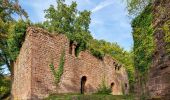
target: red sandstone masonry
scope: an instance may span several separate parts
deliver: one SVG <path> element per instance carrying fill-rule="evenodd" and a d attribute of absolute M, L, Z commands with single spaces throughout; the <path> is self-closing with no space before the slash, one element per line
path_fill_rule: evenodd
<path fill-rule="evenodd" d="M 153 23 L 155 31 L 154 32 L 154 36 L 156 45 L 155 52 L 154 57 L 153 55 L 152 65 L 150 69 L 149 76 L 149 81 L 148 83 L 149 91 L 151 98 L 158 97 L 159 97 L 163 100 L 169 100 L 170 98 L 170 57 L 167 53 L 166 55 L 166 50 L 165 48 L 167 43 L 164 40 L 164 32 L 162 28 L 164 23 L 168 21 L 170 18 L 170 4 L 169 0 L 155 0 L 154 4 L 153 5 L 154 7 L 153 12 L 154 16 Z M 162 9 L 164 10 L 161 10 Z"/>
<path fill-rule="evenodd" d="M 30 46 L 32 45 L 30 41 L 31 41 L 31 37 L 30 39 L 28 35 L 27 34 L 25 41 L 22 46 L 21 51 L 20 49 L 20 53 L 14 65 L 15 66 L 14 71 L 14 79 L 13 81 L 11 95 L 12 93 L 12 98 L 29 99 L 31 96 L 31 58 L 32 60 L 31 56 L 32 54 Z"/>
<path fill-rule="evenodd" d="M 128 93 L 129 87 L 127 74 L 125 69 L 123 66 L 120 70 L 115 71 L 115 67 L 113 63 L 114 61 L 111 57 L 107 56 L 102 60 L 98 59 L 92 55 L 91 55 L 89 51 L 84 51 L 79 54 L 79 57 L 76 57 L 70 54 L 69 53 L 69 40 L 63 35 L 49 35 L 49 33 L 43 29 L 30 27 L 27 31 L 26 39 L 22 47 L 19 55 L 16 61 L 14 69 L 14 81 L 12 89 L 12 93 L 14 98 L 19 99 L 40 99 L 45 97 L 52 93 L 80 93 L 81 84 L 81 78 L 85 75 L 87 79 L 85 85 L 85 93 L 92 93 L 96 92 L 99 86 L 104 78 L 104 75 L 108 86 L 110 86 L 113 81 L 115 86 L 112 88 L 112 94 L 118 95 L 122 94 L 122 88 L 125 88 L 125 83 L 127 84 L 127 88 L 125 90 L 126 93 Z M 56 70 L 57 70 L 63 49 L 65 49 L 65 54 L 64 72 L 57 87 L 54 81 L 54 76 L 51 71 L 49 66 L 52 62 L 54 65 Z"/>

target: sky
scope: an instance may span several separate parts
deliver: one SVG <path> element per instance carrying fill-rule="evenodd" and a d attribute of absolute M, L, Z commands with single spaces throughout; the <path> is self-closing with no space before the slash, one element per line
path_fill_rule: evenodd
<path fill-rule="evenodd" d="M 132 48 L 133 44 L 132 36 L 131 33 L 132 29 L 130 23 L 131 20 L 130 19 L 128 16 L 128 14 L 125 3 L 122 2 L 122 0 L 65 0 L 66 2 L 66 4 L 71 4 L 72 1 L 76 1 L 78 5 L 78 10 L 82 11 L 85 10 L 89 10 L 92 12 L 91 16 L 91 20 L 90 29 L 92 36 L 96 39 L 103 39 L 109 42 L 116 42 L 123 48 L 128 51 Z M 32 22 L 41 22 L 45 20 L 44 15 L 44 10 L 48 8 L 51 4 L 55 6 L 56 4 L 56 0 L 19 0 L 20 5 L 25 9 L 29 16 Z"/>

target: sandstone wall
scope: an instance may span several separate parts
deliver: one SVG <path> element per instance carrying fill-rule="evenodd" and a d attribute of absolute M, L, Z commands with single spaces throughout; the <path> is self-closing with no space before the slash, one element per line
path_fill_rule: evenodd
<path fill-rule="evenodd" d="M 31 38 L 31 43 L 33 43 L 33 45 L 31 47 L 32 56 L 31 71 L 31 92 L 32 97 L 37 98 L 42 98 L 50 93 L 52 93 L 56 91 L 56 86 L 54 80 L 54 76 L 52 73 L 49 65 L 52 63 L 54 64 L 56 70 L 57 69 L 58 69 L 61 53 L 62 53 L 64 49 L 67 53 L 68 51 L 68 44 L 67 39 L 64 35 L 52 36 L 54 35 L 49 35 L 49 33 L 41 29 L 37 29 L 30 28 L 27 33 L 30 33 L 27 35 L 31 36 L 28 38 Z"/>
<path fill-rule="evenodd" d="M 169 0 L 155 0 L 154 4 L 153 5 L 153 12 L 154 20 L 153 18 L 154 33 L 155 40 L 156 46 L 155 51 L 152 62 L 152 65 L 150 69 L 149 76 L 149 82 L 148 87 L 149 85 L 149 91 L 151 98 L 159 97 L 163 99 L 161 100 L 169 100 L 170 96 L 170 56 L 167 52 L 167 50 L 166 46 L 170 44 L 166 42 L 165 41 L 165 32 L 163 31 L 163 27 L 166 22 L 169 21 L 170 21 L 170 4 Z M 169 27 L 170 29 L 170 24 Z M 169 35 L 170 37 L 170 34 Z"/>
<path fill-rule="evenodd" d="M 22 100 L 29 99 L 31 96 L 31 69 L 32 55 L 31 48 L 32 50 L 31 45 L 32 45 L 31 41 L 31 37 L 30 39 L 29 36 L 26 36 L 25 42 L 24 42 L 20 51 L 20 53 L 18 57 L 17 58 L 17 59 L 14 64 L 14 77 L 12 85 L 12 89 L 11 93 L 12 99 L 24 99 Z"/>
<path fill-rule="evenodd" d="M 23 67 L 22 66 L 26 65 L 30 70 L 26 73 L 22 73 L 23 75 L 30 76 L 24 84 L 29 84 L 29 87 L 27 87 L 27 90 L 30 90 L 29 95 L 27 95 L 27 98 L 36 99 L 40 99 L 45 97 L 52 93 L 80 93 L 81 85 L 81 80 L 84 75 L 86 78 L 85 86 L 84 87 L 85 93 L 92 93 L 96 92 L 103 80 L 104 78 L 108 86 L 111 86 L 112 82 L 114 85 L 112 88 L 112 94 L 116 95 L 120 95 L 124 93 L 128 93 L 129 87 L 127 74 L 125 68 L 123 67 L 118 70 L 115 70 L 115 60 L 108 56 L 105 56 L 103 60 L 101 60 L 91 55 L 89 51 L 84 51 L 80 53 L 78 57 L 76 57 L 72 54 L 69 53 L 70 44 L 67 38 L 63 35 L 51 35 L 46 31 L 42 29 L 36 28 L 28 28 L 27 33 L 27 38 L 25 39 L 30 40 L 23 43 L 27 44 L 30 43 L 32 44 L 27 47 L 23 45 L 22 49 L 26 49 L 27 48 L 31 54 L 27 53 L 25 53 L 21 49 L 20 55 L 17 60 L 18 61 L 23 63 L 25 64 L 17 64 L 14 66 L 18 66 L 14 69 L 16 73 L 14 77 L 19 81 L 16 82 L 24 81 L 16 74 L 22 70 L 16 68 L 19 66 Z M 64 49 L 65 51 L 65 57 L 64 70 L 59 83 L 56 86 L 55 82 L 55 78 L 49 66 L 52 62 L 54 65 L 56 70 L 57 70 L 59 65 L 61 54 Z M 13 84 L 13 91 L 16 87 L 19 91 L 22 86 L 20 87 L 21 83 L 17 88 L 17 84 Z M 24 56 L 22 58 L 30 63 L 25 63 L 22 61 L 20 56 Z M 16 97 L 18 92 L 17 90 L 14 95 L 14 97 Z M 21 98 L 25 95 L 19 95 L 21 96 L 17 98 Z M 27 59 L 31 57 L 31 60 Z M 122 91 L 123 88 L 126 91 Z"/>

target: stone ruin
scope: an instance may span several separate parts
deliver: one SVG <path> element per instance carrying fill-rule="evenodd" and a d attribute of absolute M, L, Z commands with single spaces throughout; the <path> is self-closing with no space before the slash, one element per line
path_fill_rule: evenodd
<path fill-rule="evenodd" d="M 165 41 L 165 32 L 163 31 L 163 27 L 169 20 L 170 22 L 170 1 L 168 0 L 155 0 L 155 2 L 153 4 L 153 14 L 154 18 L 153 18 L 154 36 L 156 46 L 155 51 L 153 56 L 151 68 L 149 69 L 149 73 L 148 90 L 150 91 L 148 91 L 151 98 L 161 98 L 161 100 L 170 100 L 170 54 L 167 53 L 167 49 L 166 46 L 170 44 L 169 43 Z M 170 33 L 167 35 L 170 36 Z M 169 24 L 169 28 L 170 30 L 170 26 Z"/>
<path fill-rule="evenodd" d="M 56 35 L 53 35 L 44 30 L 40 28 L 29 27 L 26 33 L 26 37 L 21 49 L 18 57 L 14 64 L 14 77 L 12 85 L 12 92 L 11 90 L 12 99 L 33 99 L 37 100 L 46 97 L 50 94 L 71 93 L 82 93 L 86 94 L 93 93 L 97 92 L 99 85 L 101 85 L 104 79 L 106 83 L 111 89 L 113 95 L 117 95 L 128 94 L 129 90 L 128 76 L 127 72 L 124 67 L 118 64 L 116 60 L 112 59 L 110 56 L 106 56 L 102 59 L 99 59 L 94 56 L 88 51 L 83 51 L 79 53 L 78 57 L 75 56 L 76 42 L 70 43 L 68 39 L 64 35 L 60 34 Z M 51 70 L 49 65 L 50 65 L 52 61 L 56 71 L 59 66 L 61 55 L 64 48 L 65 54 L 64 64 L 63 69 L 64 67 L 63 73 L 58 84 L 55 83 L 55 77 Z"/>

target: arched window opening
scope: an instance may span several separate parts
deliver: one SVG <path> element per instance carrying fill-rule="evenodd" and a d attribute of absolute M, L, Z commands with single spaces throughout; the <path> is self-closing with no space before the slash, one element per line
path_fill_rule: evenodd
<path fill-rule="evenodd" d="M 74 42 L 70 42 L 69 52 L 72 56 L 76 56 L 76 52 L 75 51 L 77 47 L 77 42 L 75 40 Z"/>

